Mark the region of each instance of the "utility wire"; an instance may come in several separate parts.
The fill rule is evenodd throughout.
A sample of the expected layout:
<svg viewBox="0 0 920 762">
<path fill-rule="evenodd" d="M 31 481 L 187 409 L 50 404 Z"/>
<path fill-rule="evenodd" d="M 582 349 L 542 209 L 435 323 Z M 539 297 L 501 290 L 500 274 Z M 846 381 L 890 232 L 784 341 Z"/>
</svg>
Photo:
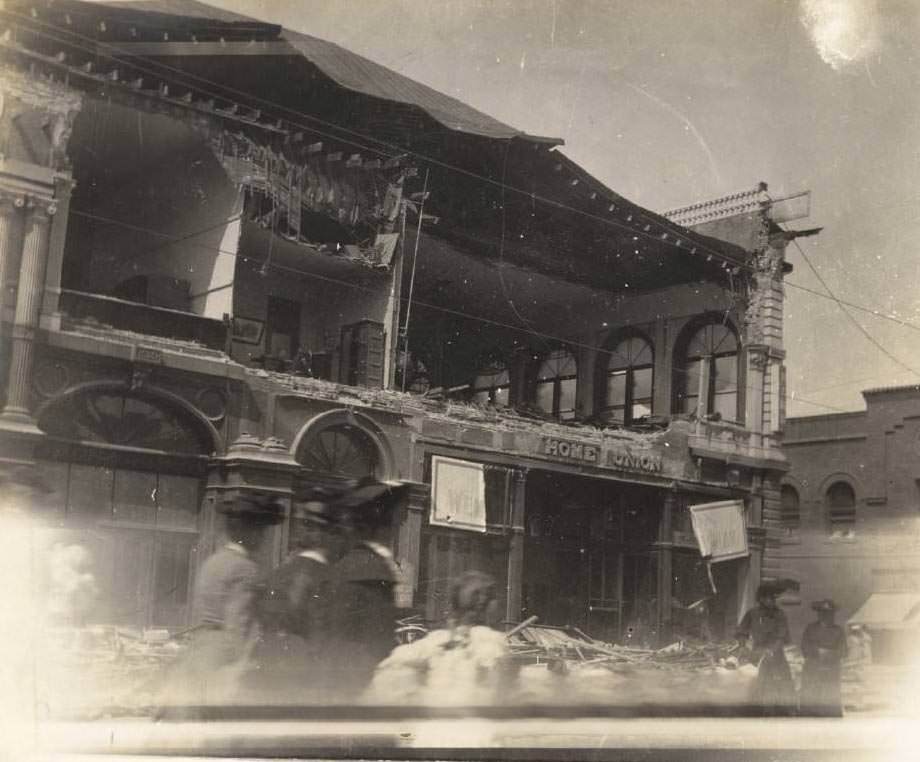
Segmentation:
<svg viewBox="0 0 920 762">
<path fill-rule="evenodd" d="M 90 53 L 99 54 L 99 46 L 122 52 L 131 59 L 125 60 L 109 54 L 101 54 L 105 57 L 162 79 L 164 74 L 137 65 L 136 61 L 141 61 L 252 99 L 258 102 L 318 123 L 334 130 L 376 143 L 399 155 L 408 154 L 448 170 L 457 172 L 499 188 L 526 196 L 559 209 L 571 212 L 658 242 L 660 238 L 642 230 L 536 194 L 430 157 L 402 146 L 391 144 L 265 99 L 248 92 L 239 90 L 142 56 L 137 56 L 120 48 L 11 11 L 0 11 L 5 14 L 19 17 L 33 24 L 38 24 L 92 43 L 92 47 L 75 45 Z M 853 303 L 784 279 L 785 285 L 835 302 L 915 330 L 920 332 L 920 325 L 877 310 Z M 379 149 L 344 139 L 340 135 L 324 132 L 308 125 L 289 121 L 290 125 L 310 131 L 320 136 L 342 141 L 354 147 L 390 156 Z M 693 241 L 695 247 L 727 264 L 753 273 L 751 265 L 730 260 L 725 255 L 701 242 Z M 671 222 L 671 229 L 675 238 L 688 237 L 691 232 Z M 71 41 L 29 28 L 32 33 L 66 44 L 76 45 Z M 206 94 L 225 99 L 225 95 L 199 89 Z M 639 206 L 636 213 L 647 219 L 652 219 L 641 213 Z M 656 219 L 655 224 L 661 227 L 662 221 Z M 862 333 L 863 327 L 855 323 Z M 794 242 L 801 252 L 801 247 Z"/>
<path fill-rule="evenodd" d="M 362 140 L 369 141 L 397 154 L 407 154 L 444 169 L 462 174 L 497 188 L 535 199 L 552 207 L 571 212 L 644 238 L 660 243 L 660 236 L 615 220 L 530 192 L 396 144 L 392 144 L 260 97 L 250 92 L 244 91 L 142 56 L 137 56 L 118 46 L 103 42 L 12 11 L 0 11 L 5 14 L 18 17 L 33 25 L 39 25 L 91 43 L 92 47 L 78 45 L 72 40 L 41 32 L 30 27 L 29 31 L 42 37 L 80 48 L 87 52 L 104 57 L 166 81 L 161 72 L 138 65 L 137 60 L 218 88 L 224 92 L 208 91 L 201 87 L 179 82 L 184 87 L 193 88 L 213 97 L 228 100 L 226 93 L 234 93 L 271 108 L 315 122 L 340 134 L 331 134 L 302 123 L 286 120 L 292 126 L 360 148 L 385 155 L 381 149 L 341 138 L 342 133 Z M 750 265 L 731 259 L 721 252 L 696 239 L 696 234 L 681 227 L 663 217 L 654 219 L 640 207 L 629 202 L 633 214 L 659 227 L 666 227 L 676 239 L 687 238 L 690 248 L 696 248 L 719 260 L 722 264 L 754 272 Z M 126 60 L 113 55 L 100 52 L 99 47 L 115 51 L 131 58 Z"/>
<path fill-rule="evenodd" d="M 615 354 L 615 350 L 530 329 L 467 312 L 423 301 L 413 297 L 413 303 L 418 307 L 464 319 L 516 332 L 569 347 L 589 350 L 609 357 Z M 306 272 L 274 261 L 270 263 L 269 269 L 295 274 L 299 277 L 317 280 L 370 293 L 377 293 L 372 287 L 350 281 L 316 273 Z M 135 232 L 149 233 L 161 237 L 170 237 L 160 232 L 74 209 L 70 209 L 70 213 L 84 218 L 120 226 Z M 246 256 L 240 253 L 201 244 L 202 248 L 246 262 L 259 263 L 255 258 Z M 796 401 L 839 412 L 847 412 L 843 409 L 796 397 Z M 689 370 L 678 368 L 672 368 L 678 373 L 689 375 Z M 400 295 L 399 300 L 406 303 L 408 297 Z M 744 386 L 745 391 L 753 391 L 753 386 Z M 786 400 L 791 399 L 787 393 Z M 260 267 L 265 267 L 264 261 Z"/>
<path fill-rule="evenodd" d="M 886 348 L 866 329 L 860 324 L 841 301 L 835 295 L 817 269 L 812 263 L 802 247 L 793 238 L 793 242 L 806 263 L 826 291 L 828 295 L 840 308 L 849 320 L 867 340 L 892 361 L 902 368 L 920 378 L 920 372 L 903 362 Z"/>
</svg>

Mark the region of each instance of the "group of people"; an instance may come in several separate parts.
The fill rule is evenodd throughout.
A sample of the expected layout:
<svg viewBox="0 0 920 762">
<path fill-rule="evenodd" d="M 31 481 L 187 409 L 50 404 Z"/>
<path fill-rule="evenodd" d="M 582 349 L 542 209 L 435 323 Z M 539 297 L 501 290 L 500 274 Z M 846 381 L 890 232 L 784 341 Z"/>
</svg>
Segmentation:
<svg viewBox="0 0 920 762">
<path fill-rule="evenodd" d="M 787 618 L 776 602 L 783 589 L 780 585 L 768 582 L 760 585 L 757 591 L 757 605 L 744 615 L 737 632 L 738 638 L 749 645 L 751 660 L 759 668 L 751 699 L 767 716 L 787 716 L 798 713 L 810 716 L 838 716 L 842 715 L 841 684 L 842 663 L 847 654 L 847 637 L 842 627 L 835 623 L 836 604 L 828 599 L 817 601 L 811 606 L 817 612 L 817 620 L 809 624 L 802 634 L 801 651 L 804 659 L 800 691 L 797 696 L 785 649 L 791 642 Z"/>
<path fill-rule="evenodd" d="M 351 702 L 369 683 L 375 667 L 391 651 L 398 613 L 396 598 L 400 575 L 391 553 L 376 537 L 389 524 L 403 487 L 368 479 L 333 489 L 317 489 L 295 502 L 290 522 L 292 554 L 275 570 L 263 570 L 257 561 L 269 528 L 285 519 L 285 510 L 279 500 L 267 495 L 239 495 L 219 506 L 224 528 L 224 543 L 204 563 L 197 577 L 193 603 L 195 623 L 186 652 L 172 667 L 164 688 L 164 706 L 199 706 L 231 702 L 302 703 L 314 700 Z"/>
<path fill-rule="evenodd" d="M 438 704 L 437 696 L 463 697 L 466 702 L 493 697 L 500 691 L 507 647 L 503 635 L 490 627 L 497 622 L 495 582 L 488 575 L 469 571 L 453 582 L 449 626 L 397 647 L 398 597 L 401 575 L 389 549 L 378 539 L 390 526 L 404 487 L 368 479 L 331 489 L 318 488 L 294 503 L 290 522 L 292 554 L 275 570 L 262 570 L 256 560 L 269 528 L 284 519 L 284 507 L 272 497 L 243 495 L 221 504 L 225 542 L 206 560 L 198 574 L 193 604 L 196 623 L 188 647 L 166 677 L 161 703 L 165 717 L 195 711 L 195 707 L 225 704 L 348 704 L 356 702 Z M 456 675 L 470 676 L 469 690 L 457 690 Z"/>
</svg>

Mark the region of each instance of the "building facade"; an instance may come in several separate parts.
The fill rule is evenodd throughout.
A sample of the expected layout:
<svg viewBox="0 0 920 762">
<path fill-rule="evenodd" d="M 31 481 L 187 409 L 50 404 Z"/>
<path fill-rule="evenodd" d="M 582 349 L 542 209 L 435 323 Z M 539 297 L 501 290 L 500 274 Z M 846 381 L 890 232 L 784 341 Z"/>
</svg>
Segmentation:
<svg viewBox="0 0 920 762">
<path fill-rule="evenodd" d="M 920 609 L 920 469 L 916 463 L 920 445 L 920 387 L 908 386 L 863 391 L 865 411 L 788 419 L 785 434 L 785 449 L 791 468 L 782 481 L 783 526 L 781 565 L 804 582 L 799 596 L 790 596 L 786 602 L 793 628 L 799 632 L 812 617 L 808 601 L 831 597 L 840 608 L 838 618 L 870 626 L 880 658 L 895 658 L 901 647 L 897 642 L 903 635 L 915 641 Z"/>
<path fill-rule="evenodd" d="M 618 196 L 560 153 L 557 139 L 527 135 L 331 44 L 196 3 L 111 7 L 71 0 L 36 9 L 26 3 L 6 3 L 0 121 L 0 264 L 4 408 L 0 420 L 0 453 L 7 464 L 38 462 L 53 489 L 40 511 L 91 551 L 102 593 L 91 620 L 145 627 L 184 627 L 196 568 L 216 542 L 215 502 L 243 490 L 274 491 L 288 506 L 307 486 L 366 474 L 413 484 L 392 531 L 392 543 L 418 608 L 433 620 L 444 614 L 448 579 L 467 568 L 484 568 L 499 579 L 508 621 L 536 613 L 545 623 L 575 625 L 608 640 L 668 639 L 674 631 L 724 631 L 733 626 L 762 577 L 775 575 L 781 529 L 783 394 L 782 306 L 785 244 L 764 188 L 659 216 Z M 712 565 L 711 581 L 691 528 L 689 506 L 718 500 L 740 500 L 749 548 L 747 557 Z M 434 483 L 457 478 L 450 468 L 472 468 L 476 490 L 455 493 L 467 519 L 452 515 L 454 500 Z M 277 563 L 289 551 L 290 526 L 275 529 L 264 562 Z"/>
</svg>

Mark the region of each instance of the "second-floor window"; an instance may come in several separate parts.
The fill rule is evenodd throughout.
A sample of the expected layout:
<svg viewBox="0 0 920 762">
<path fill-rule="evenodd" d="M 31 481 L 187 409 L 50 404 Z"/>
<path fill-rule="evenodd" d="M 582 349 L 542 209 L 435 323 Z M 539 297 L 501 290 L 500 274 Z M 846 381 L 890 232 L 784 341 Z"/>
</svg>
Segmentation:
<svg viewBox="0 0 920 762">
<path fill-rule="evenodd" d="M 721 323 L 712 322 L 704 325 L 691 335 L 685 346 L 682 359 L 678 357 L 676 386 L 678 390 L 677 403 L 679 413 L 694 413 L 700 410 L 700 378 L 704 368 L 708 370 L 708 386 L 702 392 L 706 397 L 706 410 L 708 414 L 719 414 L 723 420 L 734 421 L 738 419 L 738 347 L 737 338 L 732 328 Z"/>
<path fill-rule="evenodd" d="M 508 407 L 510 400 L 510 373 L 506 366 L 499 364 L 494 364 L 485 368 L 474 378 L 472 389 L 472 400 L 477 403 L 487 405 L 491 404 L 497 407 Z"/>
<path fill-rule="evenodd" d="M 606 421 L 628 425 L 652 415 L 654 372 L 653 350 L 649 342 L 638 336 L 631 336 L 620 341 L 608 355 L 602 414 Z"/>
<path fill-rule="evenodd" d="M 571 420 L 575 417 L 576 403 L 577 367 L 575 357 L 566 350 L 556 350 L 545 357 L 537 370 L 534 395 L 534 402 L 539 409 L 561 420 Z"/>
</svg>

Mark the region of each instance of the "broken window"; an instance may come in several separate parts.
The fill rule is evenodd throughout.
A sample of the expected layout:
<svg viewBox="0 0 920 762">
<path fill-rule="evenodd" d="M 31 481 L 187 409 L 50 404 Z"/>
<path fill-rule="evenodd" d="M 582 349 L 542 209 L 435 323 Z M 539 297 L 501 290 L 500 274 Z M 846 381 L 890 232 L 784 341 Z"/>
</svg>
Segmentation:
<svg viewBox="0 0 920 762">
<path fill-rule="evenodd" d="M 602 410 L 605 421 L 626 425 L 637 422 L 650 416 L 653 408 L 654 364 L 653 351 L 650 343 L 640 336 L 630 336 L 620 341 L 608 355 L 606 381 L 603 391 L 604 395 Z"/>
<path fill-rule="evenodd" d="M 534 393 L 534 400 L 539 409 L 561 420 L 572 420 L 575 416 L 576 403 L 577 369 L 575 357 L 566 350 L 558 350 L 549 354 L 543 361 L 538 369 Z"/>
</svg>

